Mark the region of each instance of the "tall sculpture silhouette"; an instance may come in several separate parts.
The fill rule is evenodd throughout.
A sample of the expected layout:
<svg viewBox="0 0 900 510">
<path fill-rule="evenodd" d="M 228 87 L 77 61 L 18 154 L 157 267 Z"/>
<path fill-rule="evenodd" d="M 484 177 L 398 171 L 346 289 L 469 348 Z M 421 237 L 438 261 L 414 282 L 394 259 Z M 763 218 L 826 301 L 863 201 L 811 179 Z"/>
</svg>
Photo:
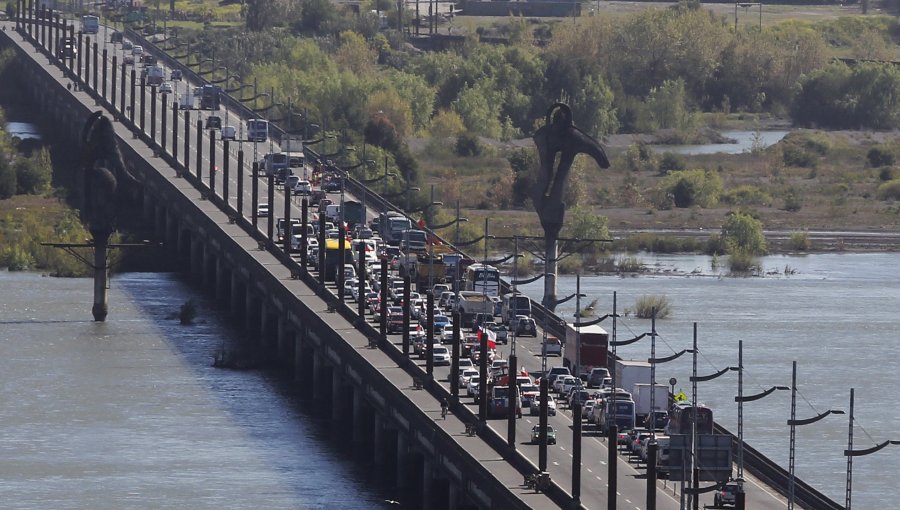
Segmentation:
<svg viewBox="0 0 900 510">
<path fill-rule="evenodd" d="M 108 313 L 108 260 L 109 238 L 116 229 L 118 222 L 118 212 L 124 207 L 134 203 L 135 192 L 138 182 L 126 169 L 120 153 L 111 121 L 99 111 L 92 114 L 87 120 L 82 132 L 82 152 L 81 156 L 82 188 L 81 220 L 91 234 L 94 251 L 94 300 L 92 311 L 95 321 L 104 321 Z"/>
<path fill-rule="evenodd" d="M 572 112 L 569 106 L 563 103 L 554 103 L 547 111 L 544 124 L 534 133 L 533 138 L 538 150 L 540 165 L 539 173 L 531 193 L 532 200 L 544 231 L 545 243 L 545 285 L 542 305 L 553 311 L 557 303 L 556 290 L 556 280 L 559 234 L 563 226 L 566 208 L 563 197 L 570 170 L 576 156 L 582 153 L 590 155 L 602 169 L 608 168 L 610 163 L 603 149 L 597 141 L 574 125 Z"/>
</svg>

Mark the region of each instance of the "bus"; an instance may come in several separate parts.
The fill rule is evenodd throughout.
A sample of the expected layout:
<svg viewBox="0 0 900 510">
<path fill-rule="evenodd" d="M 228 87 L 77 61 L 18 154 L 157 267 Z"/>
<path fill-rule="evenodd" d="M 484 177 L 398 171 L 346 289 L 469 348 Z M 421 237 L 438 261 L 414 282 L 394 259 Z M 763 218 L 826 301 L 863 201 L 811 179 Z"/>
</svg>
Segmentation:
<svg viewBox="0 0 900 510">
<path fill-rule="evenodd" d="M 479 263 L 471 264 L 466 270 L 466 274 L 464 290 L 470 291 L 481 292 L 489 296 L 499 296 L 500 284 L 500 272 L 496 267 Z"/>
<path fill-rule="evenodd" d="M 672 409 L 665 431 L 667 435 L 684 434 L 692 434 L 691 427 L 693 416 L 695 406 L 688 402 L 684 402 L 675 405 Z M 696 406 L 697 420 L 697 424 L 696 431 L 698 435 L 708 435 L 713 434 L 713 410 L 701 404 Z"/>
<path fill-rule="evenodd" d="M 518 292 L 506 294 L 502 297 L 502 304 L 501 315 L 503 323 L 508 325 L 517 315 L 522 315 L 530 317 L 532 311 L 530 298 Z"/>
<path fill-rule="evenodd" d="M 97 34 L 99 31 L 99 20 L 98 16 L 92 15 L 86 15 L 82 17 L 82 29 L 83 33 L 88 34 Z"/>
<path fill-rule="evenodd" d="M 253 142 L 266 142 L 268 139 L 268 134 L 269 130 L 268 121 L 263 119 L 250 119 L 246 121 L 247 127 L 247 140 Z"/>
</svg>

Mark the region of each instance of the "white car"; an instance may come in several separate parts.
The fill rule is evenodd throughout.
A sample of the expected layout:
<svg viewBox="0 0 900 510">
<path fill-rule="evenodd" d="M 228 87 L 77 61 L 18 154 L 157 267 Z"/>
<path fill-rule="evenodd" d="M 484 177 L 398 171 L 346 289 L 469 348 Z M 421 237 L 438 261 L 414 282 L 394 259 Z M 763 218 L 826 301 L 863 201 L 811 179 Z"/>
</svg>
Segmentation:
<svg viewBox="0 0 900 510">
<path fill-rule="evenodd" d="M 257 216 L 260 217 L 268 217 L 270 212 L 268 203 L 259 203 L 257 207 Z"/>
<path fill-rule="evenodd" d="M 467 386 L 467 395 L 470 397 L 474 397 L 478 395 L 479 390 L 480 378 L 480 374 L 475 374 L 469 378 Z"/>
<path fill-rule="evenodd" d="M 439 344 L 433 344 L 432 351 L 433 366 L 447 365 L 451 365 L 451 357 L 450 353 L 447 348 Z"/>
<path fill-rule="evenodd" d="M 557 411 L 556 402 L 552 397 L 548 395 L 547 404 L 547 411 L 549 416 L 555 416 Z M 540 415 L 540 398 L 536 398 L 532 400 L 530 410 L 530 415 Z"/>
<path fill-rule="evenodd" d="M 171 82 L 164 82 L 158 87 L 158 92 L 162 94 L 169 94 L 173 93 L 173 86 Z"/>
<path fill-rule="evenodd" d="M 473 368 L 468 368 L 460 372 L 458 383 L 458 388 L 466 388 L 468 385 L 471 377 L 479 375 L 479 371 Z"/>
<path fill-rule="evenodd" d="M 558 377 L 554 380 L 553 387 L 554 391 L 558 393 L 564 393 L 564 385 L 567 381 L 570 385 L 570 387 L 575 384 L 575 377 L 570 375 Z"/>
<path fill-rule="evenodd" d="M 471 359 L 467 358 L 460 358 L 458 362 L 459 370 L 471 369 L 475 369 L 474 363 L 473 363 Z"/>
<path fill-rule="evenodd" d="M 435 332 L 440 335 L 440 340 L 442 344 L 447 344 L 452 343 L 453 339 L 453 324 L 448 324 L 443 327 L 440 331 Z"/>
<path fill-rule="evenodd" d="M 560 393 L 565 396 L 567 401 L 570 394 L 576 387 L 580 388 L 582 386 L 582 382 L 580 379 L 573 376 L 568 377 L 563 379 L 563 381 Z"/>
<path fill-rule="evenodd" d="M 136 57 L 142 55 L 143 53 L 143 47 L 140 45 L 133 45 L 133 46 L 131 50 L 132 55 Z"/>
</svg>

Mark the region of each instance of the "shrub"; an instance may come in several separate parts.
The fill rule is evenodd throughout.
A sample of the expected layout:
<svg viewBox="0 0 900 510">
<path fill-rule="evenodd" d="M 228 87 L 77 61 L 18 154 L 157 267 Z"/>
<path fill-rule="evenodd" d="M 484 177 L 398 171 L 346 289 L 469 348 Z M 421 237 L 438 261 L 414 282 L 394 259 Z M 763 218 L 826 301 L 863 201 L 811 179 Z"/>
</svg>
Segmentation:
<svg viewBox="0 0 900 510">
<path fill-rule="evenodd" d="M 802 201 L 800 197 L 797 193 L 793 191 L 789 191 L 785 196 L 784 201 L 784 205 L 783 210 L 790 212 L 795 212 L 799 211 L 802 207 Z"/>
<path fill-rule="evenodd" d="M 738 249 L 729 253 L 729 269 L 731 273 L 747 274 L 748 273 L 759 273 L 761 269 L 758 261 L 754 255 L 747 251 Z"/>
<path fill-rule="evenodd" d="M 658 168 L 660 174 L 664 175 L 674 171 L 686 170 L 686 163 L 683 156 L 669 152 L 664 153 L 660 159 Z"/>
<path fill-rule="evenodd" d="M 883 147 L 871 147 L 867 154 L 867 159 L 870 166 L 875 168 L 894 165 L 895 157 L 893 153 L 889 148 Z"/>
<path fill-rule="evenodd" d="M 877 189 L 876 196 L 882 200 L 900 200 L 900 179 L 895 179 L 882 183 Z"/>
<path fill-rule="evenodd" d="M 728 204 L 739 206 L 755 205 L 760 206 L 769 206 L 772 202 L 772 196 L 753 185 L 742 185 L 727 191 L 721 196 L 721 202 Z"/>
<path fill-rule="evenodd" d="M 745 253 L 752 256 L 765 254 L 767 250 L 766 241 L 763 232 L 762 222 L 749 214 L 741 212 L 730 213 L 722 229 L 722 234 L 728 254 Z"/>
<path fill-rule="evenodd" d="M 683 208 L 698 206 L 704 208 L 710 208 L 718 204 L 722 188 L 721 178 L 714 172 L 701 169 L 688 170 L 672 172 L 662 180 L 659 187 L 666 195 L 671 197 L 676 207 Z"/>
<path fill-rule="evenodd" d="M 651 318 L 655 315 L 656 319 L 662 319 L 668 317 L 672 311 L 671 305 L 666 295 L 646 295 L 639 297 L 635 305 L 635 315 L 639 318 Z"/>
<path fill-rule="evenodd" d="M 814 154 L 809 151 L 794 145 L 786 145 L 783 149 L 783 162 L 788 166 L 807 168 L 813 167 L 817 164 L 817 160 Z"/>
<path fill-rule="evenodd" d="M 197 307 L 195 302 L 193 299 L 189 299 L 180 307 L 179 316 L 179 320 L 182 325 L 188 325 L 192 324 L 197 315 Z"/>
<path fill-rule="evenodd" d="M 879 174 L 879 178 L 882 182 L 889 181 L 894 179 L 894 175 L 893 168 L 889 167 L 890 166 L 885 166 L 880 169 Z"/>
<path fill-rule="evenodd" d="M 791 232 L 789 240 L 789 246 L 792 250 L 801 251 L 806 251 L 810 249 L 812 245 L 808 232 Z"/>
<path fill-rule="evenodd" d="M 5 248 L 0 253 L 0 267 L 5 267 L 10 271 L 25 271 L 34 268 L 35 264 L 34 258 L 26 250 L 19 246 L 10 246 Z"/>
<path fill-rule="evenodd" d="M 640 258 L 631 256 L 626 256 L 619 258 L 616 264 L 618 272 L 640 272 L 644 270 L 645 266 L 643 262 Z"/>
<path fill-rule="evenodd" d="M 458 136 L 456 142 L 456 153 L 460 156 L 465 157 L 482 155 L 483 151 L 483 147 L 476 135 L 469 133 L 463 133 Z"/>
</svg>

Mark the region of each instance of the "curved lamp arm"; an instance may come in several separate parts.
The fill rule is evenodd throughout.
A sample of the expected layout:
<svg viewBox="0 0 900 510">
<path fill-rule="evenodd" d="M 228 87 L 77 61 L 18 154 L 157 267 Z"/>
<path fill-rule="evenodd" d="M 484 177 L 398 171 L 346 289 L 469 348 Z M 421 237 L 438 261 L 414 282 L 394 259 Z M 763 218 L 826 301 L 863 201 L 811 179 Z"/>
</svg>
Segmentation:
<svg viewBox="0 0 900 510">
<path fill-rule="evenodd" d="M 842 415 L 845 414 L 843 410 L 828 410 L 814 417 L 805 419 L 788 420 L 786 425 L 793 426 L 799 426 L 811 424 L 817 422 L 831 414 L 838 414 Z"/>
</svg>

